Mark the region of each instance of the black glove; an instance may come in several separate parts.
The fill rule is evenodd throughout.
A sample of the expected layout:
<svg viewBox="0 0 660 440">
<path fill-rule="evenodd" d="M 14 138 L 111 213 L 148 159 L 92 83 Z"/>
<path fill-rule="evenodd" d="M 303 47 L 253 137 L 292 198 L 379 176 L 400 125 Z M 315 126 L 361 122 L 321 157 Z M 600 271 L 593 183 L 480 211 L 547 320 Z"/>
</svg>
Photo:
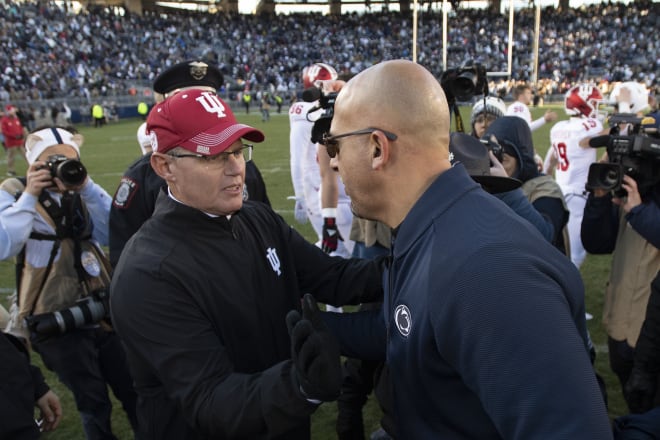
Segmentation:
<svg viewBox="0 0 660 440">
<path fill-rule="evenodd" d="M 323 222 L 323 230 L 322 247 L 321 247 L 324 252 L 329 254 L 337 250 L 338 244 L 338 240 L 343 240 L 339 231 L 336 224 L 336 219 L 333 217 L 324 217 Z"/>
<path fill-rule="evenodd" d="M 656 374 L 650 373 L 639 367 L 633 367 L 630 377 L 624 387 L 624 396 L 629 408 L 632 413 L 643 413 L 653 408 L 653 403 L 656 390 Z"/>
<path fill-rule="evenodd" d="M 342 380 L 342 372 L 340 360 L 340 351 L 337 341 L 330 333 L 322 319 L 315 299 L 309 294 L 305 294 L 302 303 L 303 314 L 302 319 L 298 311 L 292 310 L 286 315 L 286 321 L 291 341 L 292 358 L 294 369 L 298 379 L 301 391 L 306 398 L 321 401 L 333 401 L 339 396 Z"/>
</svg>

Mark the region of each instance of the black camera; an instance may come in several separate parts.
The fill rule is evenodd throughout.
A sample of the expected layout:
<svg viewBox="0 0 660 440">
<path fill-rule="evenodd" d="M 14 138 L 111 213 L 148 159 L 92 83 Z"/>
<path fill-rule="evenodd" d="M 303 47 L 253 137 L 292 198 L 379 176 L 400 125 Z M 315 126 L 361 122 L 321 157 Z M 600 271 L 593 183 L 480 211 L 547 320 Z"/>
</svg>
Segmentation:
<svg viewBox="0 0 660 440">
<path fill-rule="evenodd" d="M 82 184 L 87 176 L 87 171 L 83 164 L 78 160 L 69 158 L 60 154 L 49 156 L 46 162 L 46 166 L 50 171 L 52 178 L 58 177 L 66 186 L 76 186 Z"/>
<path fill-rule="evenodd" d="M 595 137 L 588 142 L 591 148 L 606 147 L 609 161 L 605 163 L 594 163 L 590 165 L 586 186 L 587 190 L 601 189 L 612 192 L 615 197 L 623 197 L 627 194 L 622 185 L 624 175 L 630 175 L 637 183 L 639 192 L 643 195 L 660 182 L 660 138 L 651 136 L 642 129 L 642 118 L 626 114 L 611 115 L 608 121 L 612 128 L 609 135 Z M 619 124 L 630 124 L 629 135 L 621 136 L 618 129 Z"/>
<path fill-rule="evenodd" d="M 488 150 L 490 150 L 500 163 L 503 161 L 503 155 L 504 151 L 502 145 L 498 141 L 495 136 L 491 135 L 487 137 L 485 136 L 480 139 L 480 142 L 486 146 Z"/>
<path fill-rule="evenodd" d="M 105 290 L 101 289 L 93 292 L 88 296 L 78 301 L 74 306 L 63 310 L 35 315 L 28 316 L 26 319 L 27 326 L 33 335 L 40 338 L 61 334 L 81 327 L 87 325 L 97 323 L 109 315 L 109 293 Z"/>
<path fill-rule="evenodd" d="M 469 62 L 458 68 L 445 70 L 442 74 L 440 79 L 440 83 L 447 98 L 450 103 L 456 100 L 464 102 L 469 100 L 476 94 L 488 95 L 488 87 L 486 70 L 485 66 L 478 63 Z"/>
<path fill-rule="evenodd" d="M 310 108 L 306 116 L 308 121 L 314 122 L 311 134 L 311 141 L 314 143 L 319 143 L 325 134 L 329 132 L 330 127 L 334 113 L 334 106 L 338 93 L 335 92 L 324 94 L 321 88 L 312 87 L 303 91 L 302 97 L 305 102 L 313 102 L 318 101 L 318 104 Z M 320 113 L 313 116 L 313 119 L 309 118 L 316 112 Z"/>
</svg>

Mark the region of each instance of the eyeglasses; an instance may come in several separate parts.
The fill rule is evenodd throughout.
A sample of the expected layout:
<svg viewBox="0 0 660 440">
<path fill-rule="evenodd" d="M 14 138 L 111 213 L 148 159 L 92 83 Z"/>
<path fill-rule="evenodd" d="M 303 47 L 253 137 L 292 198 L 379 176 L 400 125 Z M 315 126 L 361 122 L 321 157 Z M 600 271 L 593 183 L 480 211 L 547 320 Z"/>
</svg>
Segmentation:
<svg viewBox="0 0 660 440">
<path fill-rule="evenodd" d="M 366 128 L 361 130 L 335 135 L 329 135 L 329 133 L 325 133 L 319 143 L 325 146 L 327 153 L 330 158 L 334 158 L 339 152 L 339 144 L 338 139 L 351 136 L 370 134 L 376 131 L 381 131 L 386 137 L 388 139 L 392 141 L 396 140 L 398 136 L 391 132 L 377 128 Z"/>
<path fill-rule="evenodd" d="M 489 125 L 495 121 L 498 117 L 495 115 L 490 113 L 486 113 L 485 115 L 482 113 L 475 118 L 475 123 L 479 123 L 483 124 L 485 123 Z"/>
<path fill-rule="evenodd" d="M 222 152 L 215 155 L 187 154 L 168 153 L 167 155 L 174 158 L 197 158 L 209 164 L 225 165 L 229 161 L 229 157 L 232 156 L 236 159 L 242 159 L 246 162 L 250 161 L 252 158 L 253 145 L 249 144 L 243 144 L 242 147 L 230 152 Z"/>
</svg>

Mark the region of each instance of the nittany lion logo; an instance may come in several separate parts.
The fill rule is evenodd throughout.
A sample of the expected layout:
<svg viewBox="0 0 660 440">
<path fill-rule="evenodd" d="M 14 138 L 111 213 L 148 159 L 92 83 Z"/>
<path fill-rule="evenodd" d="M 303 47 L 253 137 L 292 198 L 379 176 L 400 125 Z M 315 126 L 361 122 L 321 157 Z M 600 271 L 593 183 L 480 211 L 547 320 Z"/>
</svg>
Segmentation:
<svg viewBox="0 0 660 440">
<path fill-rule="evenodd" d="M 406 305 L 400 305 L 395 308 L 394 314 L 394 318 L 395 324 L 400 333 L 405 337 L 409 335 L 411 330 L 412 322 L 410 311 Z"/>
</svg>

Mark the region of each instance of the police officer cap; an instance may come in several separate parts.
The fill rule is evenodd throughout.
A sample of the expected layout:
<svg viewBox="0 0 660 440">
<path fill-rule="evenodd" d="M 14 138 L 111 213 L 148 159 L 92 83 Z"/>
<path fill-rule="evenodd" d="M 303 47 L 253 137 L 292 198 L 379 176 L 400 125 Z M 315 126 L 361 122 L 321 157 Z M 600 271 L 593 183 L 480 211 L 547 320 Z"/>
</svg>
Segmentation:
<svg viewBox="0 0 660 440">
<path fill-rule="evenodd" d="M 220 88 L 224 81 L 223 75 L 217 67 L 208 64 L 202 61 L 187 61 L 177 64 L 169 68 L 160 74 L 155 80 L 153 86 L 154 91 L 163 95 L 184 87 L 207 86 L 216 90 Z"/>
</svg>

